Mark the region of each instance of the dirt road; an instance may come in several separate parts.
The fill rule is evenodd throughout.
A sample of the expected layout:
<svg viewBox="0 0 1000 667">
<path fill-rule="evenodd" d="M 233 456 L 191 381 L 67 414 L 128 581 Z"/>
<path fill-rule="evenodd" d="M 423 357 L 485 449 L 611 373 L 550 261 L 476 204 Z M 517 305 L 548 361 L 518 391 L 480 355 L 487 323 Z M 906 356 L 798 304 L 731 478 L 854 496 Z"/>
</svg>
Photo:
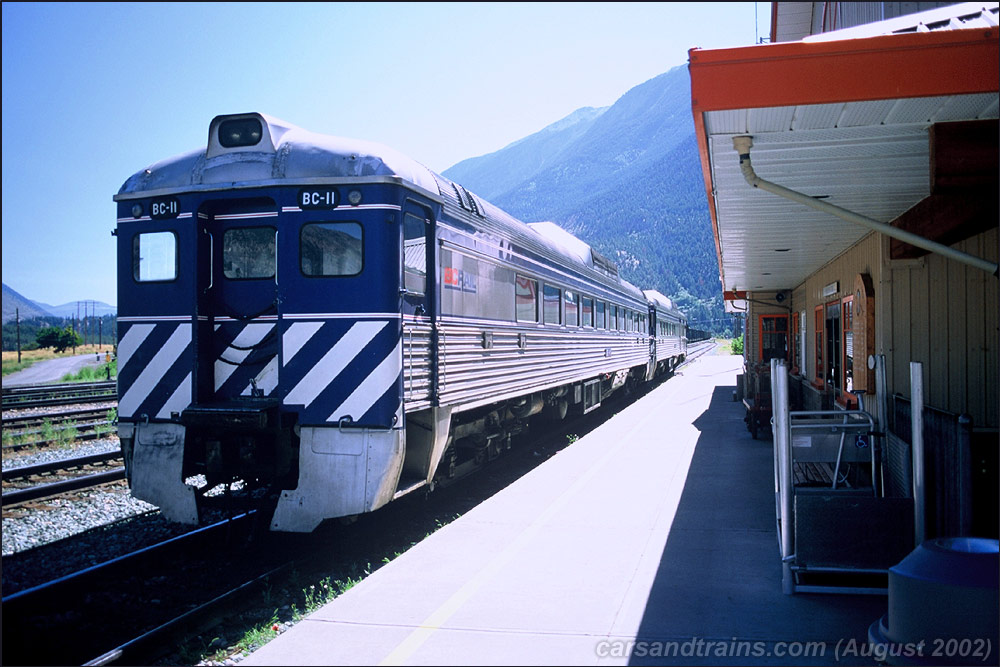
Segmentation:
<svg viewBox="0 0 1000 667">
<path fill-rule="evenodd" d="M 30 367 L 7 376 L 2 379 L 3 386 L 23 385 L 28 384 L 57 382 L 68 373 L 76 373 L 86 366 L 98 366 L 103 363 L 105 358 L 103 354 L 99 355 L 91 353 L 36 362 Z"/>
</svg>

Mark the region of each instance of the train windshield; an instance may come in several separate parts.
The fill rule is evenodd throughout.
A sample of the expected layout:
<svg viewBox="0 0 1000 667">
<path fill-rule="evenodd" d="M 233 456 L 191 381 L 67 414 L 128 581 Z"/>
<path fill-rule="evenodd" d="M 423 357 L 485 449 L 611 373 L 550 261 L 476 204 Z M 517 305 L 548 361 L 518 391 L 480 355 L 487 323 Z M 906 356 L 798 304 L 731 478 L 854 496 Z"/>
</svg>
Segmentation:
<svg viewBox="0 0 1000 667">
<path fill-rule="evenodd" d="M 225 277 L 231 279 L 250 279 L 273 278 L 275 274 L 276 260 L 276 231 L 275 227 L 248 227 L 234 228 L 226 230 L 223 237 L 223 264 Z"/>
<path fill-rule="evenodd" d="M 323 222 L 307 224 L 302 227 L 300 238 L 300 259 L 302 273 L 307 276 L 354 276 L 361 273 L 363 266 L 364 246 L 363 231 L 361 225 L 355 222 Z"/>
</svg>

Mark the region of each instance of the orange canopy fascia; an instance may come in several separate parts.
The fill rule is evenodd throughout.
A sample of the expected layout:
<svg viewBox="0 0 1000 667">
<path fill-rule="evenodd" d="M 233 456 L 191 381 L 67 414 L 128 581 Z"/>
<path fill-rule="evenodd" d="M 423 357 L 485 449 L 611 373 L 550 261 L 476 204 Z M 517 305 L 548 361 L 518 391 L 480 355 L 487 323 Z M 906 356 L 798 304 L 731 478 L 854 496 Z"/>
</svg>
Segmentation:
<svg viewBox="0 0 1000 667">
<path fill-rule="evenodd" d="M 726 49 L 689 51 L 693 111 L 697 113 L 715 110 L 769 107 L 996 92 L 1000 78 L 1000 53 L 997 27 L 898 34 L 837 41 L 791 42 Z"/>
</svg>

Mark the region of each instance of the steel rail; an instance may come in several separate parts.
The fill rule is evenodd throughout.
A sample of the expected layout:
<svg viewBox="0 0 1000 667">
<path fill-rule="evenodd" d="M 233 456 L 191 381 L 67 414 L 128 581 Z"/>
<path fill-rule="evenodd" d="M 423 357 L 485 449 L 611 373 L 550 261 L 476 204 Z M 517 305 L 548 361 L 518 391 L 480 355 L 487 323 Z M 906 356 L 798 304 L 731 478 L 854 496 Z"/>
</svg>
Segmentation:
<svg viewBox="0 0 1000 667">
<path fill-rule="evenodd" d="M 111 420 L 103 419 L 104 420 L 79 423 L 70 420 L 57 425 L 53 424 L 51 431 L 56 434 L 62 432 L 71 430 L 86 431 L 93 430 L 101 426 L 107 426 L 112 424 Z M 24 436 L 41 435 L 45 435 L 45 429 L 40 429 L 33 428 L 25 430 L 18 430 L 17 435 Z"/>
<path fill-rule="evenodd" d="M 74 402 L 91 402 L 104 399 L 109 396 L 116 396 L 117 381 L 102 381 L 86 383 L 65 383 L 22 385 L 2 388 L 2 409 L 13 409 L 51 405 L 68 404 Z"/>
<path fill-rule="evenodd" d="M 18 443 L 6 445 L 1 445 L 4 452 L 33 448 L 44 448 L 61 442 L 57 439 L 52 440 L 38 440 L 25 443 Z M 105 433 L 99 432 L 96 429 L 77 434 L 73 439 L 74 441 L 99 439 L 105 437 L 115 436 L 117 432 L 111 431 Z"/>
<path fill-rule="evenodd" d="M 10 428 L 14 429 L 29 428 L 36 424 L 40 425 L 47 421 L 54 423 L 69 421 L 84 420 L 88 418 L 99 419 L 107 417 L 107 412 L 114 408 L 86 408 L 74 410 L 39 414 L 21 415 L 6 417 L 0 423 L 4 429 Z"/>
<path fill-rule="evenodd" d="M 58 393 L 70 393 L 88 391 L 114 390 L 116 386 L 116 381 L 109 381 L 83 382 L 78 383 L 72 382 L 15 385 L 2 388 L 2 397 L 25 396 Z"/>
<path fill-rule="evenodd" d="M 23 629 L 27 632 L 31 618 L 71 607 L 76 600 L 97 589 L 105 589 L 106 582 L 124 578 L 126 574 L 147 571 L 206 550 L 213 541 L 224 534 L 229 541 L 234 536 L 233 529 L 239 529 L 242 534 L 249 534 L 253 527 L 253 519 L 258 510 L 252 510 L 168 539 L 20 591 L 4 596 L 1 609 L 5 619 L 5 629 L 18 630 L 22 624 L 27 624 Z M 123 654 L 189 619 L 208 606 L 204 604 L 119 646 L 86 663 L 78 662 L 76 658 L 70 664 L 105 664 L 119 658 Z M 38 648 L 31 648 L 32 643 L 44 638 L 40 635 L 27 639 L 15 633 L 24 646 L 12 647 L 11 654 L 21 650 L 37 655 Z M 237 591 L 251 585 L 252 581 L 243 584 Z M 223 596 L 219 596 L 209 604 L 218 603 Z"/>
<path fill-rule="evenodd" d="M 29 488 L 16 490 L 3 493 L 0 505 L 4 507 L 53 496 L 72 491 L 117 481 L 125 478 L 125 468 L 121 467 L 110 471 L 86 475 L 67 480 L 38 485 Z"/>
<path fill-rule="evenodd" d="M 247 520 L 256 513 L 256 509 L 231 518 L 193 530 L 166 540 L 111 559 L 38 585 L 4 596 L 0 607 L 5 613 L 14 610 L 15 606 L 42 595 L 52 595 L 52 599 L 59 599 L 71 585 L 84 585 L 87 580 L 97 576 L 101 576 L 124 564 L 136 562 L 144 558 L 162 558 L 161 554 L 191 540 L 205 539 L 212 533 L 236 522 Z"/>
<path fill-rule="evenodd" d="M 48 462 L 27 466 L 23 466 L 2 470 L 0 477 L 4 481 L 11 479 L 19 479 L 64 470 L 68 470 L 85 466 L 121 459 L 122 455 L 119 450 L 100 453 Z"/>
<path fill-rule="evenodd" d="M 256 586 L 265 583 L 269 578 L 298 565 L 300 559 L 296 559 L 265 572 L 234 588 L 126 642 L 96 658 L 82 663 L 83 667 L 100 666 L 114 663 L 127 659 L 125 664 L 141 664 L 146 661 L 138 659 L 143 646 L 158 642 L 168 647 L 171 643 L 168 638 L 174 633 L 182 632 L 188 624 L 192 624 L 218 609 L 241 594 L 251 591 Z"/>
<path fill-rule="evenodd" d="M 54 398 L 8 402 L 5 400 L 2 405 L 2 410 L 27 409 L 41 407 L 51 407 L 65 405 L 81 404 L 103 402 L 117 402 L 117 397 L 116 393 L 108 393 L 104 394 L 84 394 L 64 395 L 60 397 Z"/>
</svg>

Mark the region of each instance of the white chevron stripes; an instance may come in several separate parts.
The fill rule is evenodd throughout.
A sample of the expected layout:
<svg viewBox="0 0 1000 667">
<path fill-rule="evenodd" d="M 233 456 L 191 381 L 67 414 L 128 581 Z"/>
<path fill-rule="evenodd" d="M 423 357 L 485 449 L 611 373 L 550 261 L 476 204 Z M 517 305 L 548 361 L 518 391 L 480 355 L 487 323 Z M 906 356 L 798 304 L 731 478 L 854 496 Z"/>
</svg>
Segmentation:
<svg viewBox="0 0 1000 667">
<path fill-rule="evenodd" d="M 335 345 L 312 367 L 286 396 L 283 402 L 287 405 L 302 404 L 308 406 L 343 370 L 389 322 L 383 321 L 365 321 L 355 323 Z"/>
<path fill-rule="evenodd" d="M 141 408 L 157 419 L 170 419 L 172 413 L 182 412 L 194 399 L 193 374 L 189 372 L 182 378 L 170 370 L 193 342 L 193 324 L 179 323 L 159 349 L 143 352 L 142 357 L 154 354 L 141 369 L 135 369 L 138 375 L 124 391 L 118 404 L 121 417 L 133 418 Z M 283 399 L 284 404 L 309 407 L 368 347 L 392 320 L 364 320 L 354 322 L 342 337 L 308 370 Z M 327 418 L 327 422 L 335 422 L 345 416 L 360 420 L 398 380 L 402 370 L 402 341 L 397 339 L 394 349 L 373 370 L 359 370 L 359 378 L 350 378 L 353 390 Z M 235 348 L 252 348 L 274 332 L 277 323 L 248 323 L 236 336 L 231 344 L 213 363 L 215 392 L 234 379 L 239 364 L 250 356 L 251 350 Z M 140 351 L 151 347 L 151 336 L 160 324 L 136 323 L 128 329 L 118 345 L 121 368 L 135 366 Z M 287 365 L 324 327 L 324 322 L 295 322 L 282 335 L 283 365 Z M 238 390 L 245 396 L 252 395 L 253 384 L 266 395 L 271 395 L 279 385 L 279 357 L 274 354 L 258 372 L 253 382 Z M 364 359 L 378 362 L 370 351 Z"/>
<path fill-rule="evenodd" d="M 289 327 L 284 334 L 282 341 L 284 364 L 288 363 L 302 347 L 323 326 L 323 322 L 306 322 L 302 323 L 296 323 Z"/>
<path fill-rule="evenodd" d="M 156 415 L 157 418 L 164 419 L 170 418 L 172 412 L 180 413 L 189 406 L 192 400 L 192 374 L 188 373 L 186 377 L 176 389 L 161 409 Z"/>
<path fill-rule="evenodd" d="M 360 419 L 393 384 L 398 379 L 402 369 L 402 341 L 400 340 L 395 348 L 379 365 L 325 421 L 330 422 L 339 421 L 342 417 L 349 416 L 355 420 Z"/>
<path fill-rule="evenodd" d="M 192 341 L 192 325 L 188 323 L 178 325 L 173 333 L 146 366 L 119 401 L 119 415 L 131 417 L 145 399 L 156 386 L 174 363 Z M 146 337 L 150 331 L 137 332 L 142 336 L 142 340 L 136 340 L 133 347 L 127 351 L 131 354 Z M 121 342 L 125 343 L 132 331 L 131 328 Z M 146 325 L 134 325 L 133 329 L 137 327 Z M 134 344 L 129 340 L 129 346 Z"/>
<path fill-rule="evenodd" d="M 237 368 L 240 363 L 250 354 L 251 350 L 240 350 L 228 347 L 220 356 L 220 360 L 215 361 L 214 373 L 215 391 L 218 391 L 225 382 Z M 257 345 L 277 325 L 265 323 L 251 323 L 244 327 L 232 342 L 231 346 L 248 348 Z M 223 359 L 233 363 L 226 363 Z"/>
<path fill-rule="evenodd" d="M 157 325 L 153 324 L 136 324 L 131 326 L 119 342 L 117 353 L 119 361 L 119 372 L 121 372 L 128 364 L 135 352 Z"/>
</svg>

